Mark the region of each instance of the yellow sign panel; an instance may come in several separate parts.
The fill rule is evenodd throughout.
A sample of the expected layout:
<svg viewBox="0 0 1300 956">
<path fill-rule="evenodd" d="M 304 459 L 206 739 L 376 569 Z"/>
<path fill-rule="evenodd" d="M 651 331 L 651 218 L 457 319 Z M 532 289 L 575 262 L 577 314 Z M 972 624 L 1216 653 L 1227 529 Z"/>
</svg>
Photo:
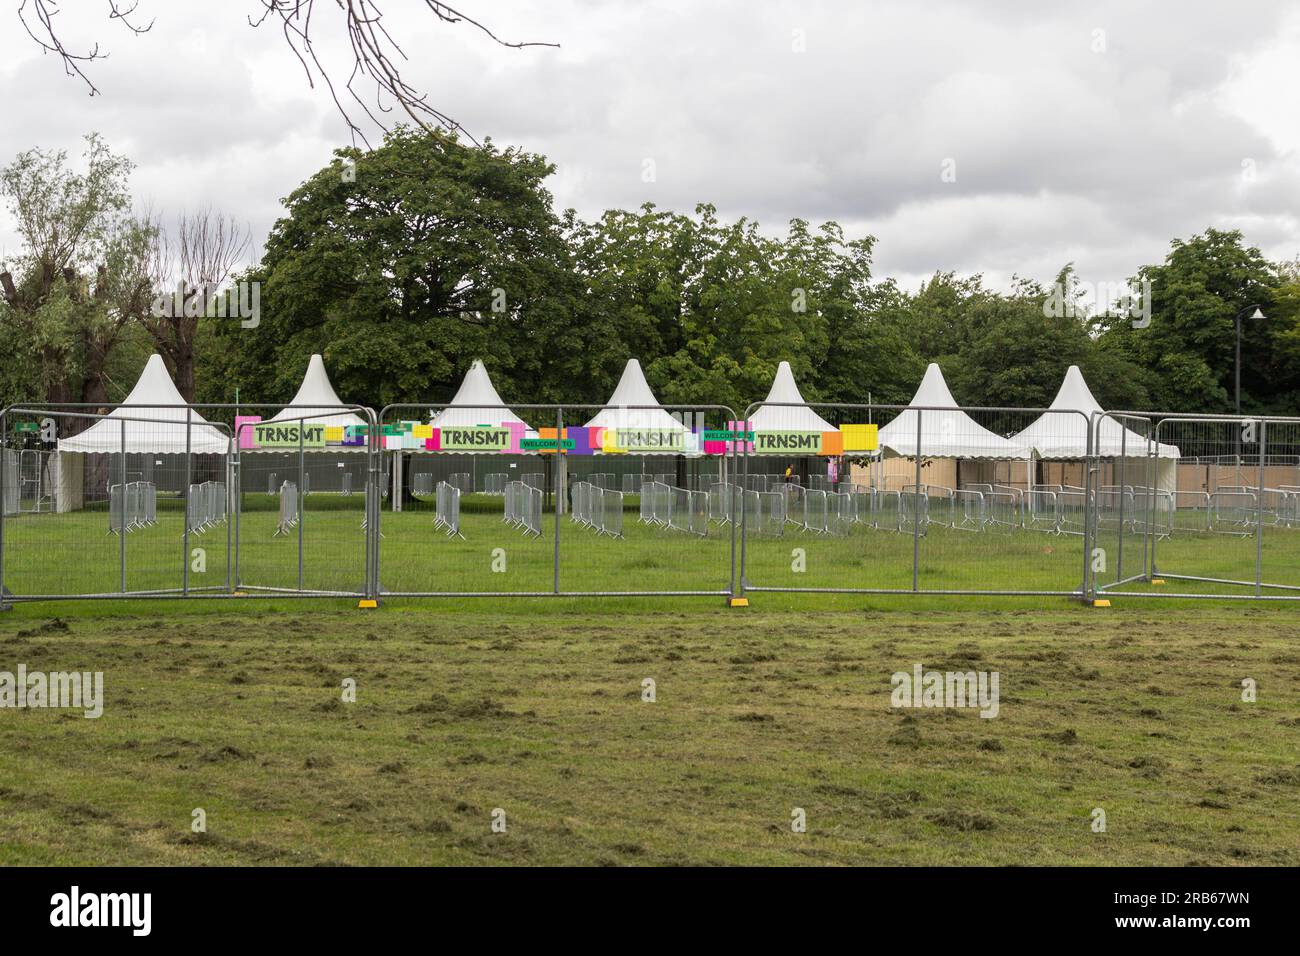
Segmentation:
<svg viewBox="0 0 1300 956">
<path fill-rule="evenodd" d="M 875 451 L 879 448 L 878 435 L 878 426 L 874 424 L 847 424 L 839 426 L 843 439 L 843 452 Z"/>
</svg>

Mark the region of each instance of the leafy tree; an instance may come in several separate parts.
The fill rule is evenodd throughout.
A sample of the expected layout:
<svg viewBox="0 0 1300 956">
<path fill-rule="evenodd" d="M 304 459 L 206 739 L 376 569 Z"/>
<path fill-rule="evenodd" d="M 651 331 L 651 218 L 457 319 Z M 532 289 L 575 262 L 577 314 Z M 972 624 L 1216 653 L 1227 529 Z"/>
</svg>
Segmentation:
<svg viewBox="0 0 1300 956">
<path fill-rule="evenodd" d="M 1144 266 L 1130 284 L 1150 283 L 1151 323 L 1137 327 L 1125 313 L 1098 323 L 1102 345 L 1149 371 L 1147 381 L 1151 399 L 1158 409 L 1217 413 L 1232 412 L 1235 363 L 1235 316 L 1250 305 L 1261 304 L 1266 314 L 1272 309 L 1279 283 L 1276 268 L 1265 260 L 1257 248 L 1244 246 L 1241 232 L 1209 229 L 1189 240 L 1174 240 L 1163 264 Z M 1244 322 L 1242 342 L 1242 405 L 1244 411 L 1269 410 L 1273 370 L 1271 332 L 1258 323 Z"/>
<path fill-rule="evenodd" d="M 565 242 L 565 226 L 542 183 L 554 169 L 543 157 L 516 150 L 464 146 L 452 135 L 399 128 L 371 153 L 348 148 L 288 196 L 285 215 L 272 229 L 261 266 L 246 278 L 263 282 L 261 325 L 250 331 L 228 322 L 216 329 L 224 345 L 221 371 L 201 392 L 206 398 L 230 401 L 235 385 L 267 402 L 291 398 L 312 351 L 325 353 L 338 391 L 345 400 L 381 407 L 390 403 L 448 399 L 473 359 L 485 358 L 503 396 L 538 401 L 581 374 L 576 282 Z"/>
<path fill-rule="evenodd" d="M 0 318 L 6 325 L 3 333 L 32 365 L 29 381 L 47 401 L 103 403 L 108 399 L 109 369 L 112 351 L 152 300 L 148 269 L 150 230 L 131 215 L 128 182 L 132 166 L 129 159 L 113 154 L 99 136 L 86 136 L 85 172 L 69 169 L 66 152 L 25 151 L 0 172 L 0 191 L 9 202 L 23 246 L 12 267 L 0 266 L 0 286 L 7 308 Z"/>
</svg>

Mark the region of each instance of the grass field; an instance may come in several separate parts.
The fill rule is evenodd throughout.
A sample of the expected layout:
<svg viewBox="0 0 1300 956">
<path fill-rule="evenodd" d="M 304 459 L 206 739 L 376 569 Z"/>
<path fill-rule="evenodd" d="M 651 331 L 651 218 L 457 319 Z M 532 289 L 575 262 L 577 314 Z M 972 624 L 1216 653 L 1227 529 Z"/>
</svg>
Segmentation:
<svg viewBox="0 0 1300 956">
<path fill-rule="evenodd" d="M 0 671 L 103 671 L 106 702 L 99 720 L 68 711 L 0 709 L 0 863 L 353 864 L 507 863 L 1300 864 L 1300 606 L 1121 600 L 1105 611 L 1059 597 L 983 598 L 756 592 L 750 609 L 726 609 L 720 597 L 387 599 L 378 611 L 357 611 L 347 599 L 26 603 L 0 615 Z M 385 589 L 551 590 L 554 516 L 538 540 L 503 526 L 496 501 L 467 498 L 463 541 L 434 532 L 427 509 L 383 515 Z M 730 576 L 730 536 L 700 539 L 641 526 L 628 514 L 625 540 L 598 538 L 561 520 L 561 587 L 721 591 Z M 1028 533 L 978 534 L 934 529 L 920 541 L 921 587 L 1074 589 L 1081 573 L 1081 539 Z M 913 538 L 869 530 L 839 539 L 791 531 L 784 539 L 749 540 L 746 566 L 749 583 L 775 587 L 910 587 Z M 50 582 L 62 593 L 116 587 L 121 540 L 104 533 L 108 516 L 94 512 L 6 521 L 5 582 L 19 594 Z M 306 587 L 359 589 L 364 558 L 358 501 L 313 495 L 303 529 Z M 1002 685 L 999 716 L 984 720 L 972 709 L 891 709 L 890 675 L 919 665 L 943 671 L 998 671 Z M 244 584 L 296 586 L 298 536 L 276 537 L 269 502 L 250 501 L 241 525 Z M 163 503 L 159 524 L 126 538 L 131 588 L 180 586 L 180 517 Z M 1253 576 L 1255 539 L 1175 534 L 1159 553 L 1206 576 Z M 1267 567 L 1296 574 L 1300 531 L 1267 529 Z M 190 542 L 215 556 L 190 584 L 224 583 L 225 527 Z M 207 812 L 207 833 L 190 832 L 193 809 Z M 1258 701 L 1242 701 L 1242 679 L 1258 682 Z M 793 809 L 806 812 L 807 833 L 791 831 Z M 344 679 L 356 680 L 356 703 L 340 700 Z M 506 811 L 506 833 L 490 829 L 495 808 Z M 1106 833 L 1091 830 L 1095 808 L 1106 812 Z M 507 571 L 491 570 L 495 548 L 504 549 Z M 644 679 L 655 681 L 656 701 L 642 701 Z M 806 570 L 794 571 L 793 549 L 803 549 Z"/>
<path fill-rule="evenodd" d="M 0 710 L 0 863 L 503 864 L 851 864 L 1300 864 L 1300 617 L 1285 607 L 1090 608 L 973 610 L 898 610 L 885 599 L 859 599 L 860 611 L 772 612 L 724 609 L 712 602 L 635 610 L 591 600 L 391 604 L 378 612 L 285 603 L 101 605 L 25 606 L 0 617 L 0 669 L 103 670 L 106 704 L 98 721 L 59 711 Z M 971 710 L 891 710 L 890 674 L 918 663 L 942 670 L 997 670 L 1001 677 L 1000 713 L 988 720 Z M 1241 702 L 1242 677 L 1258 681 L 1258 702 Z M 341 681 L 357 680 L 357 703 L 340 702 Z M 190 832 L 195 807 L 207 812 L 207 834 Z M 791 832 L 795 807 L 807 812 L 807 833 Z M 1094 807 L 1106 811 L 1107 832 L 1090 829 Z M 506 833 L 490 830 L 495 808 L 506 811 Z M 642 701 L 642 680 L 656 681 L 656 701 Z"/>
</svg>

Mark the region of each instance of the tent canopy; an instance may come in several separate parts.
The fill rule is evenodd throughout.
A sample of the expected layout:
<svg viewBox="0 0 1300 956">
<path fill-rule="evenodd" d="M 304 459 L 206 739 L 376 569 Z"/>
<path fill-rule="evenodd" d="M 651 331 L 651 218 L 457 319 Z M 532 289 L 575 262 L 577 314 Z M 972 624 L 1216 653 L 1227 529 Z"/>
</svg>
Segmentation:
<svg viewBox="0 0 1300 956">
<path fill-rule="evenodd" d="M 765 404 L 750 416 L 750 427 L 757 431 L 816 431 L 821 432 L 834 431 L 835 427 L 806 405 L 794 378 L 790 364 L 781 360 L 765 403 L 783 403 L 770 406 Z"/>
<path fill-rule="evenodd" d="M 475 359 L 471 365 L 450 404 L 445 408 L 431 412 L 430 424 L 436 427 L 472 427 L 480 425 L 500 426 L 509 423 L 526 424 L 505 405 L 494 387 L 482 361 Z M 529 430 L 528 437 L 535 437 L 535 433 Z"/>
<path fill-rule="evenodd" d="M 683 424 L 660 406 L 647 383 L 638 360 L 629 359 L 617 386 L 604 408 L 588 421 L 586 427 L 654 431 L 685 430 Z"/>
<path fill-rule="evenodd" d="M 281 421 L 297 419 L 305 415 L 318 415 L 323 412 L 338 411 L 339 414 L 311 418 L 308 424 L 336 427 L 357 426 L 365 425 L 366 421 L 356 414 L 346 410 L 331 383 L 320 354 L 312 354 L 306 372 L 298 392 L 287 406 L 268 421 Z"/>
<path fill-rule="evenodd" d="M 958 407 L 937 364 L 931 363 L 908 408 L 879 430 L 879 442 L 882 454 L 904 457 L 917 457 L 918 412 L 920 408 L 920 458 L 1020 459 L 1025 457 L 1019 445 L 984 428 Z"/>
<path fill-rule="evenodd" d="M 187 413 L 190 424 L 188 430 L 188 451 L 193 454 L 227 454 L 230 442 L 224 433 L 206 422 L 198 412 L 190 408 L 177 390 L 160 355 L 155 353 L 149 359 L 138 381 L 121 405 L 78 435 L 58 440 L 58 451 L 109 454 L 120 452 L 151 454 L 184 454 L 187 450 Z"/>
<path fill-rule="evenodd" d="M 1043 459 L 1084 459 L 1088 452 L 1088 429 L 1093 413 L 1104 411 L 1092 394 L 1078 366 L 1071 365 L 1068 370 L 1050 409 L 1084 413 L 1084 415 L 1045 413 L 1013 438 L 1027 457 L 1030 452 Z M 1137 458 L 1148 457 L 1152 451 L 1150 441 L 1113 418 L 1098 418 L 1095 453 L 1102 457 L 1116 458 L 1120 457 Z M 1175 445 L 1159 444 L 1155 450 L 1159 458 L 1179 458 L 1181 453 Z"/>
</svg>

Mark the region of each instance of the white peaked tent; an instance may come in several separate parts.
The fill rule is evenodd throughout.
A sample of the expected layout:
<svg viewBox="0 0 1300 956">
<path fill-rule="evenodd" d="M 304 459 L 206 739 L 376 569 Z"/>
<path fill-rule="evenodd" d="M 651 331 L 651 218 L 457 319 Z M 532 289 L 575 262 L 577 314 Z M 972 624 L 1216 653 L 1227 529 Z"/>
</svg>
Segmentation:
<svg viewBox="0 0 1300 956">
<path fill-rule="evenodd" d="M 958 407 L 937 364 L 931 363 L 908 408 L 879 430 L 879 443 L 882 454 L 903 457 L 917 457 L 918 412 L 920 408 L 920 458 L 981 459 L 1021 459 L 1025 457 L 1019 445 L 984 428 Z"/>
<path fill-rule="evenodd" d="M 467 372 L 457 392 L 447 407 L 432 413 L 430 424 L 436 427 L 471 427 L 481 425 L 499 426 L 511 423 L 526 424 L 505 405 L 494 387 L 482 361 L 475 359 Z M 537 437 L 531 429 L 526 433 L 530 437 Z"/>
<path fill-rule="evenodd" d="M 307 424 L 334 427 L 359 426 L 367 424 L 363 418 L 348 410 L 337 394 L 329 378 L 321 354 L 313 354 L 310 358 L 306 373 L 297 393 L 287 407 L 267 421 L 280 421 L 300 419 L 303 415 L 320 416 L 307 419 Z M 326 416 L 319 413 L 338 411 L 338 413 Z"/>
<path fill-rule="evenodd" d="M 191 454 L 226 454 L 229 448 L 228 436 L 207 422 L 196 410 L 186 408 L 187 404 L 176 388 L 161 357 L 155 353 L 150 357 L 137 383 L 119 407 L 78 435 L 58 440 L 58 451 L 89 454 L 110 454 L 122 451 L 138 454 L 184 454 L 187 450 L 187 414 L 190 423 L 188 449 Z"/>
<path fill-rule="evenodd" d="M 1082 460 L 1088 455 L 1088 429 L 1093 413 L 1103 410 L 1092 394 L 1079 368 L 1072 364 L 1067 372 L 1050 409 L 1084 413 L 1087 418 L 1077 414 L 1059 414 L 1045 413 L 1013 438 L 1027 458 L 1031 451 L 1038 459 L 1059 460 Z M 1150 456 L 1152 449 L 1147 439 L 1112 418 L 1099 418 L 1094 453 L 1104 458 L 1144 458 Z M 1154 447 L 1158 458 L 1175 459 L 1180 458 L 1180 450 L 1174 445 L 1160 444 Z"/>
<path fill-rule="evenodd" d="M 825 432 L 837 429 L 806 405 L 794 378 L 790 364 L 783 360 L 779 365 L 765 403 L 782 403 L 775 405 L 765 405 L 754 412 L 750 418 L 750 427 L 756 431 L 812 431 Z"/>
<path fill-rule="evenodd" d="M 630 359 L 627 363 L 618 385 L 605 406 L 585 426 L 590 427 L 653 431 L 685 430 L 683 425 L 660 406 L 647 383 L 638 360 Z"/>
</svg>

